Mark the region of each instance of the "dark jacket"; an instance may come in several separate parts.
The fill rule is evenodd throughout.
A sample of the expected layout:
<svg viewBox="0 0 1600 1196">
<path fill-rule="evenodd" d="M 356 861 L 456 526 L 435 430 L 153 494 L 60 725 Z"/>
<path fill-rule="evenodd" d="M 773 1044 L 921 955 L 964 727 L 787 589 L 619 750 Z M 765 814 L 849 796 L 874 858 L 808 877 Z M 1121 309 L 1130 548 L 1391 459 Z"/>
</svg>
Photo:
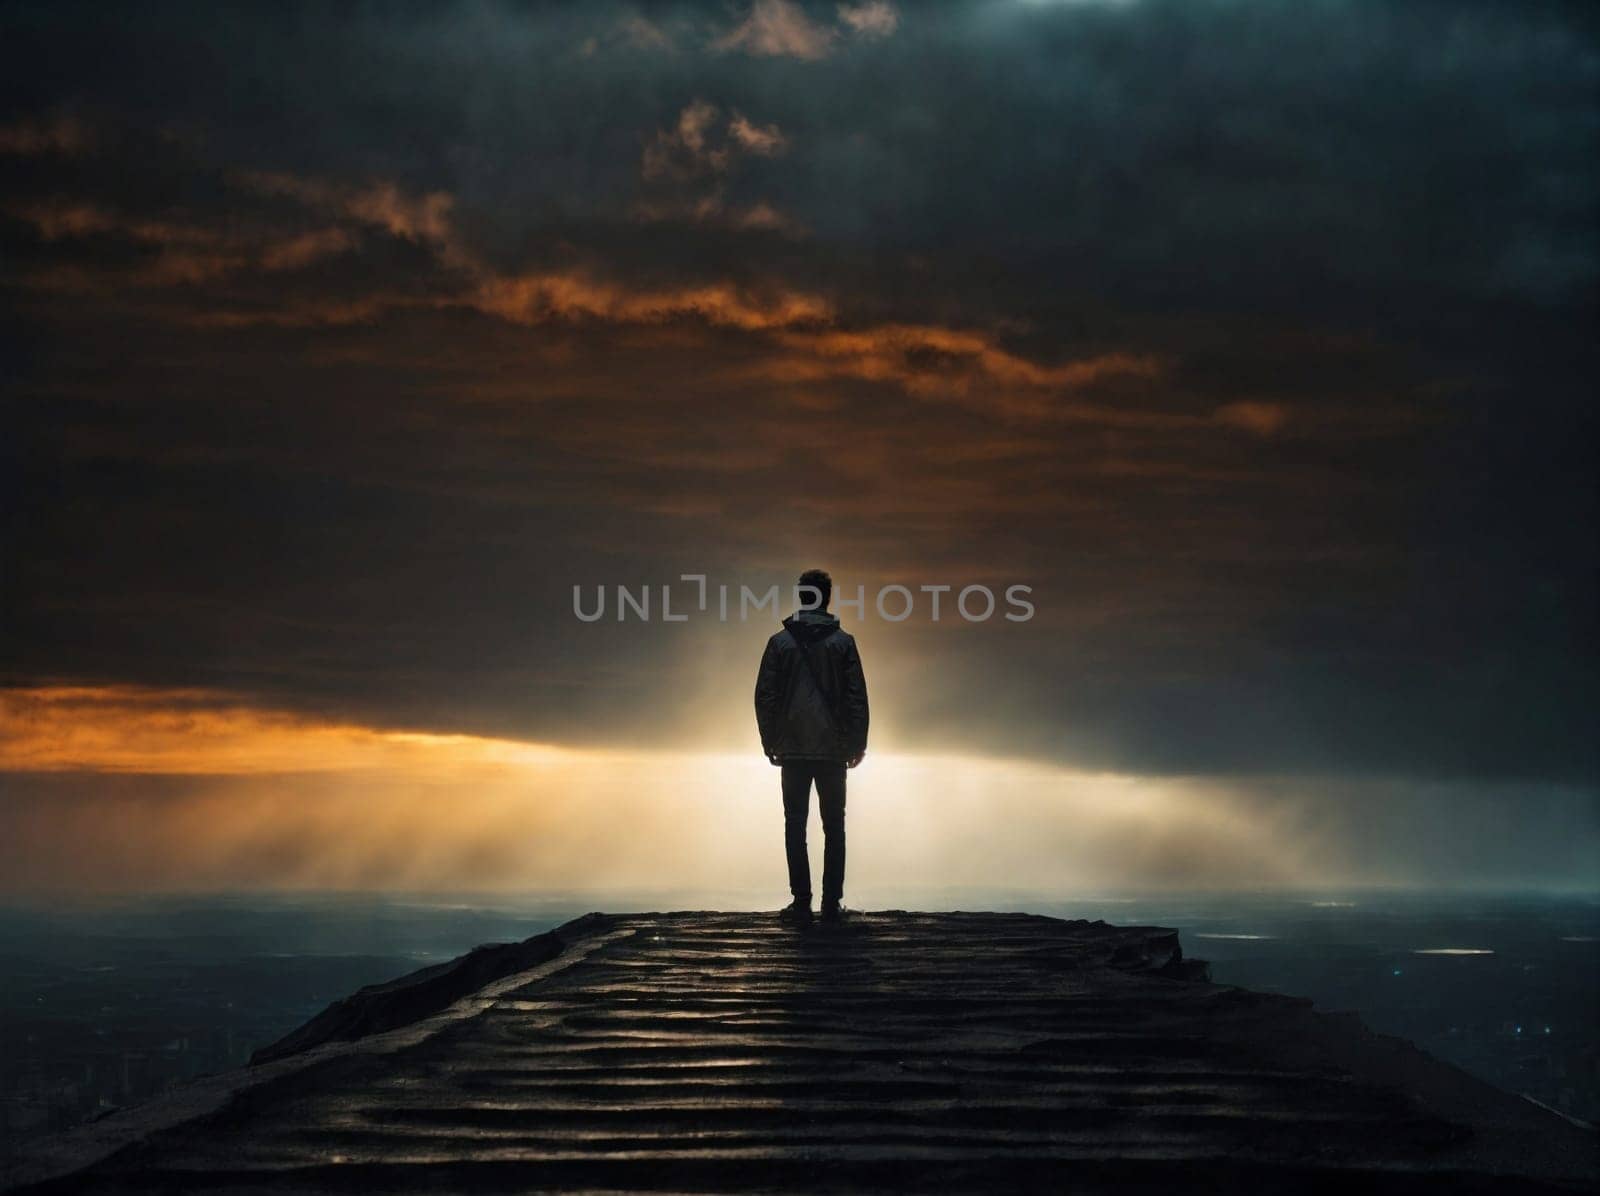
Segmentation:
<svg viewBox="0 0 1600 1196">
<path fill-rule="evenodd" d="M 869 714 L 864 676 L 854 637 L 841 629 L 836 615 L 804 609 L 782 621 L 785 629 L 769 638 L 759 669 L 755 691 L 756 717 L 765 754 L 781 759 L 851 760 L 866 751 Z"/>
</svg>

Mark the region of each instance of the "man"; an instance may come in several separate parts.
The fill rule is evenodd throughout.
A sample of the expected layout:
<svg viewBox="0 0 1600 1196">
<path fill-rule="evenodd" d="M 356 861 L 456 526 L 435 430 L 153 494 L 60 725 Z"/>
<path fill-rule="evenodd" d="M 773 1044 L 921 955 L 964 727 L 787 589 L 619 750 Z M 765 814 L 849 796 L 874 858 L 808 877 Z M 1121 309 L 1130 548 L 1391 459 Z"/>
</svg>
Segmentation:
<svg viewBox="0 0 1600 1196">
<path fill-rule="evenodd" d="M 862 666 L 853 637 L 841 629 L 838 618 L 827 612 L 833 586 L 828 572 L 813 569 L 800 575 L 798 588 L 801 609 L 783 621 L 784 629 L 769 638 L 759 669 L 755 692 L 755 711 L 763 748 L 770 762 L 781 767 L 786 849 L 792 903 L 779 914 L 784 922 L 804 926 L 812 922 L 812 892 L 806 837 L 810 790 L 815 782 L 825 838 L 821 917 L 826 922 L 840 921 L 845 858 L 845 771 L 860 763 L 867 747 L 868 703 Z"/>
</svg>

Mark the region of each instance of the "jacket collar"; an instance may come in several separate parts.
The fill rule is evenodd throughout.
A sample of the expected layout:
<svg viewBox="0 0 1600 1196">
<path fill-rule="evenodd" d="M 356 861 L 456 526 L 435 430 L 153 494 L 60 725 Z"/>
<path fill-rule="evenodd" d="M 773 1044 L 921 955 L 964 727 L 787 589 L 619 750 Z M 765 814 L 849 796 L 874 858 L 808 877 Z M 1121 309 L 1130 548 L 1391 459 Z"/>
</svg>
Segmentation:
<svg viewBox="0 0 1600 1196">
<path fill-rule="evenodd" d="M 812 641 L 820 640 L 839 627 L 839 620 L 837 616 L 827 612 L 810 609 L 801 609 L 783 620 L 783 626 L 792 633 Z"/>
</svg>

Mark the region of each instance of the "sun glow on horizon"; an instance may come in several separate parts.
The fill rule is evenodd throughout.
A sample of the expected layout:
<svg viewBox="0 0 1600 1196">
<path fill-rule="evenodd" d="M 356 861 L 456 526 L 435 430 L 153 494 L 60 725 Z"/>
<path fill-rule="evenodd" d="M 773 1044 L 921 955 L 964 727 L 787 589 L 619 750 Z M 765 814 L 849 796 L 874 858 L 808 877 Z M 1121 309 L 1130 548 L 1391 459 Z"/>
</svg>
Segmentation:
<svg viewBox="0 0 1600 1196">
<path fill-rule="evenodd" d="M 509 889 L 782 889 L 778 773 L 757 753 L 574 748 L 473 735 L 387 730 L 255 708 L 201 690 L 61 687 L 0 690 L 0 773 L 32 776 L 41 796 L 10 802 L 1 856 L 11 889 L 234 888 Z M 1306 859 L 1285 847 L 1283 831 L 1231 802 L 1224 787 L 1202 782 L 1083 773 L 1041 762 L 875 749 L 851 776 L 849 822 L 852 892 L 897 884 L 1062 889 L 1129 882 L 1201 886 L 1220 875 L 1267 885 L 1305 876 Z"/>
<path fill-rule="evenodd" d="M 436 768 L 466 765 L 531 765 L 560 762 L 583 752 L 548 744 L 463 734 L 384 729 L 253 707 L 205 689 L 152 689 L 135 686 L 0 688 L 0 772 L 92 772 L 214 776 L 360 771 L 396 767 Z"/>
</svg>

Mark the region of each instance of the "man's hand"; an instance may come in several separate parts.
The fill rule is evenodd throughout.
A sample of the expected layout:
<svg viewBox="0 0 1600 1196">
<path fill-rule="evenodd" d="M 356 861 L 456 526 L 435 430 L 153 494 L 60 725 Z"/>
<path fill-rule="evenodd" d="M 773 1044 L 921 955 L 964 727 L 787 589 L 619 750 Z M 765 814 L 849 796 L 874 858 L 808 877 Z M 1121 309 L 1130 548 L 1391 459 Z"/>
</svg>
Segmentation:
<svg viewBox="0 0 1600 1196">
<path fill-rule="evenodd" d="M 859 753 L 847 761 L 845 765 L 847 769 L 852 769 L 858 766 L 864 758 L 864 752 Z"/>
</svg>

